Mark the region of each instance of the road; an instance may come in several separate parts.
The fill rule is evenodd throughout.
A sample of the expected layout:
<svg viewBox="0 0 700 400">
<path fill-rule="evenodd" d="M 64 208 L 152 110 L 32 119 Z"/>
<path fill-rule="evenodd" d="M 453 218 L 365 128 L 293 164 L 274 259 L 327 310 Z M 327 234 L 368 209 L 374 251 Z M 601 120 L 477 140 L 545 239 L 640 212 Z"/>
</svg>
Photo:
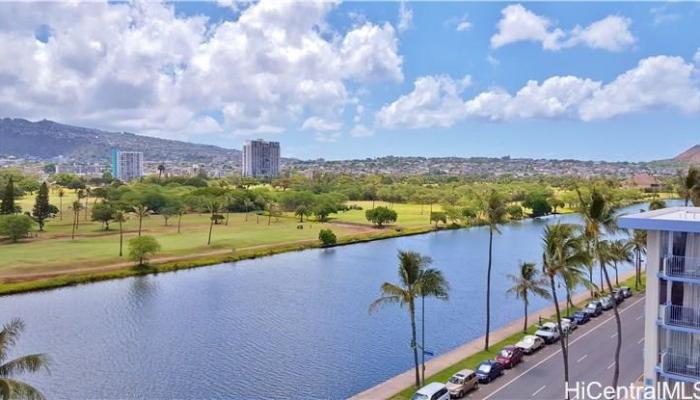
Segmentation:
<svg viewBox="0 0 700 400">
<path fill-rule="evenodd" d="M 563 372 L 563 364 L 559 342 L 547 346 L 534 355 L 526 357 L 522 363 L 511 370 L 507 370 L 503 376 L 489 384 L 480 385 L 479 389 L 465 397 L 471 400 L 513 400 L 517 399 L 560 400 L 564 398 Z M 616 345 L 616 327 L 614 313 L 610 310 L 577 329 L 569 339 L 569 360 L 570 382 L 588 382 L 597 381 L 604 385 L 611 385 L 614 363 L 614 353 Z M 623 386 L 637 380 L 642 375 L 643 361 L 644 317 L 644 297 L 638 295 L 628 299 L 620 305 L 623 341 L 619 385 Z"/>
</svg>

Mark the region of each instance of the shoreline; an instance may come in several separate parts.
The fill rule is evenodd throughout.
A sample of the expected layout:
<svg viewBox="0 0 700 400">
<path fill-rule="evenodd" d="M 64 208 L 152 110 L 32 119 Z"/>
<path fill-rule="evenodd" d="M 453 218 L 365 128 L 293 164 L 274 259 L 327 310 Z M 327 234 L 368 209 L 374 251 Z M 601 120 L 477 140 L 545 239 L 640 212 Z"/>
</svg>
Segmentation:
<svg viewBox="0 0 700 400">
<path fill-rule="evenodd" d="M 482 335 L 430 360 L 425 362 L 425 371 L 426 381 L 430 381 L 429 378 L 440 372 L 453 366 L 463 360 L 483 351 L 485 336 Z M 350 397 L 349 400 L 370 400 L 389 399 L 412 387 L 415 383 L 414 368 L 410 369 Z M 490 334 L 490 340 L 493 344 L 492 348 L 498 347 L 501 341 L 505 341 L 514 336 L 522 333 L 524 316 L 508 323 Z M 536 315 L 550 317 L 556 312 L 553 303 L 544 308 L 529 314 L 529 319 L 536 320 Z M 572 296 L 572 302 L 577 305 L 590 300 L 590 293 L 586 291 Z M 627 280 L 634 277 L 635 271 L 632 269 L 620 274 L 620 280 L 622 284 Z M 560 301 L 560 307 L 566 307 L 566 299 Z M 645 267 L 641 269 L 643 275 Z M 536 324 L 530 324 L 529 328 Z"/>
</svg>

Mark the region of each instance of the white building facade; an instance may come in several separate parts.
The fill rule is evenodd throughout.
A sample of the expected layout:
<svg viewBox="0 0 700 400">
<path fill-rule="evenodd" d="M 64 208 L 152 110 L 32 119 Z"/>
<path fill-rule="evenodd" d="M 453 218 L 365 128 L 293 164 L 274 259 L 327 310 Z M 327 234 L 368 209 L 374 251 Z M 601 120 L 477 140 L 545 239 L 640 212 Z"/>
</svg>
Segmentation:
<svg viewBox="0 0 700 400">
<path fill-rule="evenodd" d="M 117 149 L 112 149 L 112 173 L 114 178 L 121 181 L 126 182 L 142 177 L 144 175 L 143 170 L 143 153 L 134 151 L 121 151 Z"/>
<path fill-rule="evenodd" d="M 655 386 L 662 382 L 674 383 L 679 382 L 691 385 L 700 381 L 700 208 L 684 207 L 675 207 L 620 217 L 619 224 L 622 228 L 644 230 L 648 232 L 646 272 L 647 280 L 645 306 L 644 378 L 644 386 Z M 692 385 L 688 390 L 692 393 Z"/>
<path fill-rule="evenodd" d="M 280 156 L 280 146 L 279 142 L 269 142 L 259 139 L 246 142 L 243 147 L 242 156 L 242 175 L 246 177 L 261 178 L 272 178 L 278 176 L 279 172 Z"/>
</svg>

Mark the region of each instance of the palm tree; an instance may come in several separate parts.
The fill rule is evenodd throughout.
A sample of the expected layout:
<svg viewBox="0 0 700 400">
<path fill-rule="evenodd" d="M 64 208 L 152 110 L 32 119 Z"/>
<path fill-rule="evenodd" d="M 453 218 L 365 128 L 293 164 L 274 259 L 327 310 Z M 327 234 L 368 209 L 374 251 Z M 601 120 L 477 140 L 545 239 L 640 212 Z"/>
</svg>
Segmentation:
<svg viewBox="0 0 700 400">
<path fill-rule="evenodd" d="M 72 237 L 71 235 L 72 240 L 73 239 L 75 238 L 75 233 L 78 228 L 80 210 L 82 209 L 82 205 L 79 200 L 75 200 L 72 205 L 71 208 L 73 212 Z"/>
<path fill-rule="evenodd" d="M 247 198 L 243 200 L 243 204 L 245 211 L 245 220 L 247 223 L 248 219 L 248 214 L 251 208 L 255 206 L 255 203 L 249 199 Z"/>
<path fill-rule="evenodd" d="M 635 290 L 638 290 L 641 282 L 641 269 L 642 255 L 646 254 L 647 232 L 642 230 L 634 230 L 633 235 L 629 242 L 635 255 Z"/>
<path fill-rule="evenodd" d="M 268 217 L 268 221 L 267 225 L 269 226 L 271 223 L 271 219 L 274 213 L 276 216 L 277 208 L 277 203 L 273 201 L 268 201 L 267 204 Z"/>
<path fill-rule="evenodd" d="M 421 327 L 421 380 L 424 385 L 425 381 L 425 331 L 425 297 L 434 297 L 444 301 L 448 300 L 449 285 L 442 272 L 434 268 L 428 268 L 432 263 L 431 257 L 423 257 L 424 265 L 424 269 L 421 276 L 421 284 L 419 290 L 421 298 L 421 316 L 422 320 Z"/>
<path fill-rule="evenodd" d="M 425 269 L 432 262 L 430 258 L 411 251 L 399 251 L 398 255 L 399 263 L 399 273 L 400 283 L 396 284 L 388 282 L 383 283 L 380 288 L 381 296 L 369 305 L 369 312 L 372 313 L 382 306 L 390 304 L 397 304 L 402 308 L 407 305 L 410 319 L 412 339 L 411 340 L 411 347 L 413 351 L 415 370 L 415 387 L 420 387 L 420 380 L 415 314 L 415 299 L 420 296 L 441 296 L 447 294 L 448 286 L 440 271 L 430 268 Z"/>
<path fill-rule="evenodd" d="M 63 208 L 62 204 L 65 193 L 63 189 L 64 188 L 59 188 L 57 192 L 57 193 L 59 200 L 59 218 L 61 222 L 62 220 Z"/>
<path fill-rule="evenodd" d="M 143 218 L 147 218 L 151 213 L 151 210 L 146 206 L 142 204 L 135 206 L 132 207 L 132 212 L 138 219 L 138 234 L 139 238 L 141 236 L 142 228 L 142 224 Z"/>
<path fill-rule="evenodd" d="M 165 165 L 162 163 L 158 165 L 157 168 L 159 175 L 158 180 L 160 181 L 162 176 L 166 169 Z"/>
<path fill-rule="evenodd" d="M 581 236 L 575 234 L 577 229 L 575 225 L 555 223 L 557 224 L 545 226 L 543 237 L 543 253 L 542 258 L 543 268 L 543 272 L 549 279 L 551 293 L 556 312 L 558 330 L 561 338 L 560 342 L 564 366 L 564 379 L 565 385 L 568 385 L 569 379 L 568 356 L 568 347 L 565 342 L 563 331 L 561 324 L 561 313 L 557 296 L 555 279 L 562 276 L 566 271 L 580 266 L 587 261 L 584 244 L 582 243 Z M 568 391 L 565 396 L 568 400 Z"/>
<path fill-rule="evenodd" d="M 696 166 L 692 166 L 688 169 L 688 173 L 683 173 L 682 171 L 678 171 L 680 184 L 678 191 L 680 195 L 684 200 L 686 206 L 688 206 L 689 201 L 695 197 L 700 190 L 700 169 Z"/>
<path fill-rule="evenodd" d="M 85 204 L 84 221 L 88 221 L 88 208 L 89 196 L 90 196 L 92 192 L 91 188 L 87 187 L 86 186 L 85 193 Z"/>
<path fill-rule="evenodd" d="M 26 383 L 13 378 L 17 375 L 25 376 L 26 373 L 35 373 L 43 369 L 48 371 L 49 358 L 44 354 L 32 354 L 19 357 L 9 361 L 5 361 L 8 356 L 8 351 L 15 346 L 25 327 L 23 321 L 19 319 L 13 319 L 9 323 L 5 324 L 0 332 L 0 359 L 3 362 L 0 366 L 0 398 L 5 399 L 24 399 L 41 400 L 45 399 L 44 395 L 37 389 Z"/>
<path fill-rule="evenodd" d="M 208 202 L 207 208 L 210 213 L 210 226 L 207 245 L 211 245 L 211 240 L 213 228 L 213 226 L 216 220 L 216 218 L 215 218 L 218 213 L 220 209 L 220 204 L 216 201 L 213 200 Z"/>
<path fill-rule="evenodd" d="M 539 272 L 536 268 L 536 263 L 522 262 L 519 266 L 519 272 L 517 275 L 509 274 L 506 276 L 512 281 L 513 285 L 507 292 L 516 296 L 515 297 L 522 300 L 524 304 L 524 319 L 523 332 L 526 333 L 528 325 L 528 315 L 529 293 L 547 299 L 551 297 L 546 287 L 546 279 L 540 276 Z"/>
<path fill-rule="evenodd" d="M 127 215 L 122 211 L 115 211 L 112 216 L 113 220 L 119 224 L 119 256 L 120 258 L 123 254 L 123 224 L 127 219 Z"/>
<path fill-rule="evenodd" d="M 628 241 L 620 239 L 615 241 L 611 242 L 611 259 L 615 273 L 615 279 L 616 285 L 614 285 L 619 287 L 618 263 L 631 262 L 632 258 L 633 245 Z"/>
<path fill-rule="evenodd" d="M 614 233 L 617 229 L 617 225 L 614 213 L 614 209 L 605 197 L 595 187 L 591 192 L 589 198 L 585 200 L 578 190 L 580 202 L 580 212 L 584 220 L 585 226 L 585 231 L 588 237 L 592 238 L 593 243 L 591 256 L 597 260 L 610 292 L 612 293 L 613 288 L 611 284 L 607 270 L 606 265 L 610 259 L 610 244 L 600 238 L 605 231 Z M 616 321 L 617 337 L 617 344 L 615 354 L 615 365 L 612 386 L 617 387 L 619 376 L 619 361 L 622 342 L 621 322 L 616 301 L 613 301 L 613 308 Z M 604 286 L 601 281 L 601 291 Z"/>
<path fill-rule="evenodd" d="M 295 216 L 299 217 L 300 219 L 300 223 L 304 223 L 304 216 L 309 216 L 310 212 L 309 208 L 305 205 L 301 205 L 296 208 L 295 212 Z"/>
<path fill-rule="evenodd" d="M 486 303 L 486 322 L 485 345 L 485 350 L 489 350 L 490 316 L 490 300 L 491 278 L 492 263 L 493 241 L 493 236 L 494 232 L 499 233 L 498 225 L 504 222 L 507 214 L 506 205 L 501 196 L 493 189 L 485 202 L 483 210 L 485 216 L 485 220 L 489 227 L 488 265 L 487 268 Z"/>
<path fill-rule="evenodd" d="M 650 211 L 662 209 L 666 207 L 666 203 L 663 200 L 659 199 L 655 199 L 651 201 L 649 205 L 649 209 Z"/>
</svg>

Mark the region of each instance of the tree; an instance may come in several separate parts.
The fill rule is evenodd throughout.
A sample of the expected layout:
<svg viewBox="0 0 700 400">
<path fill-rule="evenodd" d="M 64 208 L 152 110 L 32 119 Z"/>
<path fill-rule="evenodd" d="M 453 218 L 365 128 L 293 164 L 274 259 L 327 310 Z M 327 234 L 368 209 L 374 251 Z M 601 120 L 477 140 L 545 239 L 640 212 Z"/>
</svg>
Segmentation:
<svg viewBox="0 0 700 400">
<path fill-rule="evenodd" d="M 540 276 L 540 272 L 536 268 L 536 263 L 522 262 L 519 266 L 519 272 L 517 275 L 509 274 L 507 276 L 514 285 L 506 291 L 507 293 L 515 295 L 515 297 L 522 300 L 524 304 L 524 319 L 523 332 L 526 333 L 528 325 L 528 315 L 529 295 L 532 294 L 547 299 L 551 297 L 546 287 L 546 279 Z"/>
<path fill-rule="evenodd" d="M 514 220 L 518 220 L 522 219 L 524 215 L 522 206 L 516 205 L 511 205 L 506 208 L 506 209 L 510 219 Z"/>
<path fill-rule="evenodd" d="M 109 229 L 109 224 L 112 220 L 114 215 L 115 210 L 110 203 L 102 202 L 94 205 L 91 211 L 91 219 L 94 221 L 98 221 L 102 223 L 106 231 L 110 230 Z"/>
<path fill-rule="evenodd" d="M 610 243 L 611 256 L 611 260 L 615 271 L 615 278 L 616 286 L 620 287 L 619 285 L 618 263 L 622 262 L 623 263 L 632 261 L 632 257 L 633 245 L 629 242 L 625 240 L 620 239 L 614 241 Z"/>
<path fill-rule="evenodd" d="M 678 191 L 679 195 L 683 198 L 686 206 L 688 206 L 689 202 L 700 190 L 700 168 L 696 166 L 690 166 L 686 174 L 679 170 L 679 180 L 680 185 Z"/>
<path fill-rule="evenodd" d="M 32 211 L 32 216 L 39 226 L 39 230 L 42 231 L 45 224 L 46 219 L 54 216 L 59 211 L 56 207 L 49 204 L 49 190 L 46 182 L 43 182 L 40 187 L 37 196 L 35 200 L 35 204 Z"/>
<path fill-rule="evenodd" d="M 123 224 L 127 219 L 127 214 L 119 210 L 115 210 L 112 216 L 112 219 L 119 224 L 119 257 L 123 256 Z"/>
<path fill-rule="evenodd" d="M 524 206 L 532 209 L 532 217 L 540 217 L 552 213 L 552 207 L 547 199 L 544 194 L 537 193 L 529 195 L 523 203 Z"/>
<path fill-rule="evenodd" d="M 13 178 L 11 175 L 4 190 L 2 200 L 0 203 L 0 214 L 13 214 L 16 212 L 14 200 L 15 200 L 15 192 Z"/>
<path fill-rule="evenodd" d="M 311 215 L 311 210 L 305 205 L 299 205 L 295 210 L 295 216 L 299 217 L 300 219 L 300 223 L 304 223 L 304 217 L 307 216 Z"/>
<path fill-rule="evenodd" d="M 659 199 L 655 199 L 651 201 L 649 205 L 649 209 L 650 211 L 657 210 L 661 209 L 666 208 L 666 204 L 663 200 Z"/>
<path fill-rule="evenodd" d="M 219 215 L 220 204 L 216 201 L 210 200 L 207 206 L 208 210 L 210 214 L 210 225 L 207 245 L 211 245 L 211 241 L 213 226 L 217 221 L 217 215 Z"/>
<path fill-rule="evenodd" d="M 557 223 L 553 225 L 546 225 L 542 239 L 543 245 L 542 265 L 544 275 L 549 279 L 552 298 L 555 307 L 558 330 L 561 338 L 560 342 L 564 366 L 564 385 L 568 385 L 569 379 L 568 356 L 568 347 L 565 342 L 564 335 L 561 323 L 561 313 L 558 300 L 555 281 L 557 277 L 561 277 L 564 272 L 569 268 L 574 268 L 582 264 L 586 261 L 586 255 L 583 244 L 581 240 L 581 236 L 575 235 L 576 227 L 570 224 L 565 224 Z M 568 400 L 568 391 L 564 394 Z"/>
<path fill-rule="evenodd" d="M 165 165 L 162 163 L 158 165 L 157 168 L 159 174 L 158 176 L 158 180 L 160 181 L 162 176 L 166 169 Z"/>
<path fill-rule="evenodd" d="M 251 209 L 255 206 L 255 203 L 251 200 L 247 198 L 246 197 L 243 201 L 243 205 L 245 212 L 245 216 L 244 218 L 247 223 L 248 220 L 248 214 Z"/>
<path fill-rule="evenodd" d="M 399 273 L 400 283 L 396 284 L 387 282 L 383 283 L 380 288 L 381 296 L 368 307 L 370 313 L 387 304 L 397 304 L 402 308 L 407 307 L 410 319 L 412 339 L 410 345 L 413 351 L 415 370 L 415 386 L 420 387 L 420 377 L 418 357 L 418 349 L 416 337 L 415 301 L 418 296 L 439 296 L 445 300 L 449 285 L 439 270 L 428 268 L 432 261 L 429 257 L 423 256 L 416 252 L 406 251 L 399 251 L 398 255 L 399 261 Z"/>
<path fill-rule="evenodd" d="M 73 212 L 72 234 L 71 238 L 74 239 L 75 237 L 75 233 L 78 228 L 79 220 L 79 215 L 82 208 L 82 205 L 79 200 L 75 200 L 72 204 L 71 209 Z"/>
<path fill-rule="evenodd" d="M 641 268 L 642 256 L 646 254 L 647 232 L 642 230 L 634 230 L 630 243 L 635 254 L 635 290 L 638 290 L 641 283 Z"/>
<path fill-rule="evenodd" d="M 9 237 L 12 242 L 15 243 L 20 239 L 27 236 L 31 229 L 33 222 L 29 216 L 21 214 L 13 214 L 11 215 L 4 215 L 0 216 L 0 235 Z"/>
<path fill-rule="evenodd" d="M 379 206 L 365 211 L 366 219 L 374 224 L 380 229 L 384 224 L 389 223 L 394 223 L 397 219 L 397 213 L 393 210 L 383 206 Z"/>
<path fill-rule="evenodd" d="M 84 221 L 88 221 L 88 208 L 90 195 L 92 194 L 92 190 L 90 187 L 86 187 L 84 191 L 85 204 Z"/>
<path fill-rule="evenodd" d="M 268 227 L 271 223 L 271 220 L 274 215 L 277 219 L 278 218 L 279 214 L 279 208 L 276 202 L 272 201 L 268 201 L 266 205 L 266 206 L 268 213 Z"/>
<path fill-rule="evenodd" d="M 323 246 L 327 246 L 334 245 L 337 243 L 337 238 L 335 234 L 332 230 L 328 229 L 321 229 L 319 233 L 319 239 L 321 242 Z"/>
<path fill-rule="evenodd" d="M 434 222 L 435 224 L 436 229 L 438 225 L 438 222 L 442 222 L 444 224 L 448 223 L 447 222 L 447 217 L 445 213 L 444 212 L 430 211 L 430 222 Z"/>
<path fill-rule="evenodd" d="M 62 222 L 63 210 L 63 197 L 65 196 L 65 192 L 63 188 L 59 188 L 57 192 L 57 193 L 59 200 L 59 213 L 60 219 Z"/>
<path fill-rule="evenodd" d="M 129 258 L 133 261 L 138 262 L 138 266 L 143 266 L 149 256 L 153 255 L 159 251 L 160 251 L 161 247 L 157 240 L 153 237 L 144 235 L 129 240 Z"/>
<path fill-rule="evenodd" d="M 492 263 L 493 243 L 493 234 L 495 232 L 500 234 L 499 225 L 505 222 L 507 212 L 505 203 L 502 197 L 493 189 L 484 202 L 483 207 L 483 212 L 485 216 L 485 220 L 489 227 L 488 261 L 487 270 L 486 305 L 486 322 L 485 345 L 485 350 L 489 350 L 490 318 L 490 300 L 491 278 Z"/>
<path fill-rule="evenodd" d="M 138 236 L 141 236 L 142 228 L 142 222 L 144 218 L 146 218 L 152 213 L 150 209 L 146 206 L 142 204 L 135 206 L 132 207 L 132 212 L 138 219 Z"/>
<path fill-rule="evenodd" d="M 171 217 L 178 214 L 178 212 L 176 208 L 172 207 L 164 207 L 159 212 L 161 216 L 164 220 L 164 226 L 168 227 L 168 222 Z"/>
<path fill-rule="evenodd" d="M 43 369 L 47 372 L 50 361 L 47 355 L 39 353 L 31 354 L 18 357 L 9 361 L 5 361 L 9 356 L 9 350 L 16 345 L 25 327 L 23 321 L 19 319 L 13 319 L 8 323 L 4 324 L 0 336 L 0 359 L 3 363 L 0 366 L 0 398 L 5 399 L 24 399 L 41 400 L 45 399 L 44 395 L 36 388 L 24 382 L 17 380 L 15 376 L 25 377 L 27 373 L 36 373 Z"/>
</svg>

